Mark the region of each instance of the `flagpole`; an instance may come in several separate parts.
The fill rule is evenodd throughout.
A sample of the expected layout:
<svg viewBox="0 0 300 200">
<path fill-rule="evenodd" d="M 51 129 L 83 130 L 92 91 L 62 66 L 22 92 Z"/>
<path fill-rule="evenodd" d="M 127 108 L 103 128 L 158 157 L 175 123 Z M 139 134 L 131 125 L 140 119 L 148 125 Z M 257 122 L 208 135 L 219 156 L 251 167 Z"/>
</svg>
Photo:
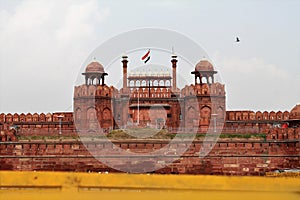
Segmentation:
<svg viewBox="0 0 300 200">
<path fill-rule="evenodd" d="M 150 80 L 148 80 L 148 84 L 149 86 L 148 89 L 149 87 L 148 92 L 148 96 L 150 99 Z"/>
<path fill-rule="evenodd" d="M 138 106 L 137 104 L 138 108 L 138 117 L 137 121 L 138 127 L 139 125 L 139 89 L 138 92 Z"/>
</svg>

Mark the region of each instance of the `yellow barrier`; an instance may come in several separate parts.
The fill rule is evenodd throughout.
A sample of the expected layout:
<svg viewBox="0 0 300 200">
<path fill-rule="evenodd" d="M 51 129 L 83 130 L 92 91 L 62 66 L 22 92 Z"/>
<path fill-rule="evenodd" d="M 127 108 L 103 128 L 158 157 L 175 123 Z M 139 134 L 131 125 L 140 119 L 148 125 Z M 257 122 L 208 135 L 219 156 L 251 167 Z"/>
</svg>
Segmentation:
<svg viewBox="0 0 300 200">
<path fill-rule="evenodd" d="M 273 172 L 268 172 L 267 171 L 266 176 L 273 177 L 299 177 L 300 179 L 300 172 L 283 172 L 279 173 Z"/>
<path fill-rule="evenodd" d="M 270 199 L 274 200 L 281 199 L 300 199 L 300 177 L 261 177 L 215 176 L 189 175 L 163 175 L 131 174 L 108 174 L 86 173 L 50 172 L 32 172 L 0 171 L 0 200 L 15 199 L 49 199 L 53 200 L 60 199 L 68 200 L 69 197 L 73 200 L 80 199 L 123 199 L 138 200 L 153 199 L 157 200 L 164 199 L 223 199 L 234 199 L 245 200 Z"/>
</svg>

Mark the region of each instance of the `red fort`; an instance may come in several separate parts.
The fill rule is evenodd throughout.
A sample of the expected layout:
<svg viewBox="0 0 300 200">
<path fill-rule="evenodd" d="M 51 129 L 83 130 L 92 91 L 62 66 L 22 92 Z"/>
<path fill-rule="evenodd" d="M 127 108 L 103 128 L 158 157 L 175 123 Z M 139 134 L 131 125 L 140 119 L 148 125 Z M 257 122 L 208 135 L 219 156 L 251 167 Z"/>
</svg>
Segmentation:
<svg viewBox="0 0 300 200">
<path fill-rule="evenodd" d="M 221 137 L 208 155 L 203 158 L 196 156 L 201 147 L 206 147 L 200 140 L 195 140 L 179 160 L 155 172 L 160 173 L 218 174 L 252 175 L 263 174 L 268 171 L 283 169 L 300 168 L 299 152 L 300 104 L 288 111 L 269 112 L 244 110 L 234 111 L 226 110 L 226 96 L 224 84 L 215 81 L 215 76 L 217 72 L 209 61 L 204 59 L 195 64 L 195 69 L 190 73 L 194 78 L 194 83 L 179 89 L 176 81 L 178 64 L 177 55 L 172 55 L 170 59 L 170 66 L 172 74 L 166 72 L 152 73 L 140 73 L 129 71 L 130 67 L 127 55 L 121 58 L 120 68 L 123 77 L 123 87 L 119 89 L 106 84 L 105 77 L 109 75 L 98 61 L 93 61 L 87 65 L 84 73 L 85 83 L 74 87 L 74 112 L 21 114 L 1 113 L 0 118 L 1 137 L 0 150 L 0 169 L 25 170 L 97 171 L 115 171 L 92 157 L 80 141 L 65 139 L 64 138 L 80 135 L 100 135 L 107 134 L 116 129 L 126 129 L 132 127 L 162 129 L 174 134 L 182 134 L 193 132 L 199 135 L 207 133 L 210 129 L 222 132 Z M 150 140 L 145 139 L 135 140 L 118 140 L 113 143 L 121 148 L 136 152 L 149 152 L 166 144 L 167 140 Z M 40 139 L 49 136 L 60 137 L 60 140 Z M 98 148 L 107 148 L 104 144 Z M 29 136 L 30 140 L 22 139 Z M 81 160 L 75 157 L 81 155 Z M 94 145 L 92 139 L 89 144 Z M 150 160 L 153 165 L 158 165 Z M 140 168 L 145 164 L 140 163 Z M 40 138 L 34 141 L 34 137 Z"/>
</svg>

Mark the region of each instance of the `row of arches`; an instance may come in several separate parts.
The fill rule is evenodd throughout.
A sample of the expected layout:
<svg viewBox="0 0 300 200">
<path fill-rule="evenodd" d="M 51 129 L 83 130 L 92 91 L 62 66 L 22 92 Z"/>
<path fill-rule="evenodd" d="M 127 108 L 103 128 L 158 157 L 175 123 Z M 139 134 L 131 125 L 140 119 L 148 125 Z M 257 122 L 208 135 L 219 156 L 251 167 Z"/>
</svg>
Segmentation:
<svg viewBox="0 0 300 200">
<path fill-rule="evenodd" d="M 86 119 L 88 121 L 94 121 L 99 119 L 106 120 L 111 120 L 111 116 L 112 116 L 110 108 L 106 107 L 99 112 L 95 107 L 89 107 L 85 113 L 79 108 L 76 109 L 75 114 L 75 119 L 78 120 Z"/>
<path fill-rule="evenodd" d="M 162 86 L 171 87 L 171 80 L 169 79 L 164 80 L 164 79 L 162 80 L 129 80 L 129 86 L 132 87 L 149 86 L 149 85 L 152 86 Z"/>
<path fill-rule="evenodd" d="M 193 119 L 199 119 L 208 122 L 212 116 L 212 114 L 214 114 L 216 115 L 212 117 L 215 117 L 219 119 L 223 119 L 224 117 L 224 109 L 220 106 L 217 108 L 216 113 L 212 113 L 211 108 L 208 106 L 203 106 L 199 111 L 192 106 L 190 106 L 187 110 L 187 118 L 188 120 Z"/>
<path fill-rule="evenodd" d="M 149 88 L 140 88 L 136 89 L 131 89 L 131 98 L 170 98 L 172 93 L 171 89 L 169 88 L 151 88 L 149 91 Z"/>
<path fill-rule="evenodd" d="M 119 97 L 119 93 L 118 89 L 114 88 L 113 86 L 109 87 L 106 85 L 102 86 L 102 85 L 83 85 L 79 86 L 76 86 L 74 90 L 74 97 L 89 96 L 100 96 L 116 98 Z M 192 85 L 184 87 L 181 91 L 181 97 L 192 95 L 225 95 L 224 85 L 218 83 L 210 85 L 206 84 L 200 85 Z M 170 85 L 167 80 L 166 84 L 156 84 L 153 86 L 158 86 L 158 88 L 150 88 L 150 97 L 164 97 L 168 98 L 171 94 Z M 149 97 L 149 89 L 147 83 L 143 82 L 143 85 L 133 85 L 140 88 L 135 89 L 133 86 L 130 90 L 130 93 L 137 97 L 135 94 L 136 89 L 139 93 L 143 93 L 143 97 Z M 165 93 L 165 95 L 161 95 L 160 93 Z M 164 88 L 159 88 L 160 85 Z"/>
<path fill-rule="evenodd" d="M 79 129 L 86 129 L 91 131 L 95 131 L 100 129 L 104 129 L 111 128 L 112 126 L 112 113 L 110 108 L 106 107 L 103 109 L 99 111 L 94 107 L 91 107 L 84 111 L 83 111 L 79 108 L 76 109 L 75 114 L 75 118 L 76 128 Z"/>
<path fill-rule="evenodd" d="M 104 85 L 105 80 L 104 76 L 100 75 L 101 76 L 94 75 L 89 77 L 86 76 L 85 80 L 85 84 L 88 85 L 100 85 L 100 84 Z"/>
<path fill-rule="evenodd" d="M 198 75 L 200 76 L 195 76 L 195 84 L 203 84 L 207 83 L 208 84 L 213 84 L 214 82 L 214 75 Z"/>
</svg>

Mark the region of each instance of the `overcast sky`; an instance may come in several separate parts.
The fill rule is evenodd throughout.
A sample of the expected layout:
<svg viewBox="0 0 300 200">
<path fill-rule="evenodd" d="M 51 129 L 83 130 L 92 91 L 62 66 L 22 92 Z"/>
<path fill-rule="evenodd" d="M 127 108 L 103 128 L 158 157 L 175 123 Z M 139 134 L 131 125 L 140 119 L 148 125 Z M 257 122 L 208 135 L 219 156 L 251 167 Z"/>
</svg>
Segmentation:
<svg viewBox="0 0 300 200">
<path fill-rule="evenodd" d="M 248 1 L 173 1 L 155 0 L 147 1 L 135 0 L 106 1 L 86 0 L 79 1 L 19 0 L 0 0 L 0 113 L 43 112 L 72 111 L 73 91 L 77 76 L 81 67 L 90 53 L 102 43 L 110 38 L 123 32 L 145 27 L 155 27 L 176 31 L 191 38 L 205 49 L 218 71 L 226 87 L 227 97 L 227 110 L 285 110 L 289 110 L 300 101 L 300 7 L 300 1 L 285 0 L 279 1 L 274 0 Z M 236 35 L 241 39 L 240 43 L 235 42 Z"/>
</svg>

